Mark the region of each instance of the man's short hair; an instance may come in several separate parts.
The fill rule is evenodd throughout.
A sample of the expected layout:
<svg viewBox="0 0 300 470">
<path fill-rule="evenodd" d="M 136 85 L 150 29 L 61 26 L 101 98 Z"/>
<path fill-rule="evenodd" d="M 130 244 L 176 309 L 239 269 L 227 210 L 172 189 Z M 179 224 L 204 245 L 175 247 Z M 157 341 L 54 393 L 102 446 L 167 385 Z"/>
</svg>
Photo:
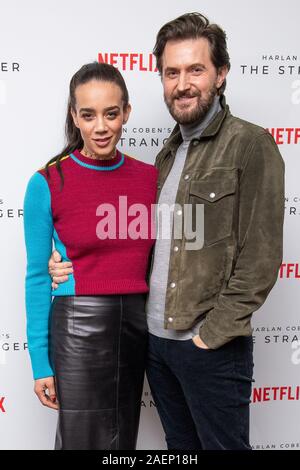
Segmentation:
<svg viewBox="0 0 300 470">
<path fill-rule="evenodd" d="M 206 38 L 209 43 L 211 60 L 217 71 L 222 67 L 225 66 L 230 70 L 230 60 L 227 48 L 226 35 L 223 29 L 216 24 L 210 24 L 209 20 L 203 15 L 196 12 L 185 14 L 165 24 L 159 31 L 157 35 L 156 42 L 153 52 L 157 61 L 157 67 L 161 75 L 162 73 L 162 58 L 165 46 L 168 41 L 179 41 L 189 39 L 193 39 Z M 226 85 L 226 79 L 219 90 L 220 95 L 224 92 Z"/>
</svg>

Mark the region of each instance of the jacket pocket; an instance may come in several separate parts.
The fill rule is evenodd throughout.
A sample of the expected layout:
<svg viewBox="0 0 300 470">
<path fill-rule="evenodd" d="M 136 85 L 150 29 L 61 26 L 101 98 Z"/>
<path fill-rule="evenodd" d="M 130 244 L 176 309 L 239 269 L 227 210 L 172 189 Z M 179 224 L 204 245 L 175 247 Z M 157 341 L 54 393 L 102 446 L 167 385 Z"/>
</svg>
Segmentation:
<svg viewBox="0 0 300 470">
<path fill-rule="evenodd" d="M 211 245 L 228 237 L 232 234 L 233 226 L 233 218 L 235 202 L 236 187 L 237 183 L 236 178 L 228 178 L 228 173 L 224 179 L 198 181 L 191 181 L 189 197 L 189 203 L 193 205 L 192 212 L 194 218 L 196 212 L 195 208 L 196 204 L 204 204 L 204 246 Z"/>
</svg>

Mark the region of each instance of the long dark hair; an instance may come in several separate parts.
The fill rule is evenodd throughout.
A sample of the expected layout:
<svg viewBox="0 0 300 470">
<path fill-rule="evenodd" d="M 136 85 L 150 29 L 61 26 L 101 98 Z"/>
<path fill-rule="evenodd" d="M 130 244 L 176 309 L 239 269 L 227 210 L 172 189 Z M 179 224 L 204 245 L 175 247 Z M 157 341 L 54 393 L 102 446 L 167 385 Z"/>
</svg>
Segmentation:
<svg viewBox="0 0 300 470">
<path fill-rule="evenodd" d="M 230 60 L 227 48 L 226 33 L 221 27 L 215 24 L 211 24 L 205 16 L 197 12 L 185 14 L 165 24 L 159 31 L 156 38 L 156 43 L 153 52 L 156 58 L 159 73 L 162 74 L 162 57 L 167 42 L 173 40 L 180 40 L 206 38 L 209 43 L 211 60 L 217 71 L 222 67 L 226 66 L 229 72 L 230 66 Z M 223 94 L 226 87 L 226 81 L 225 79 L 219 90 L 219 94 Z"/>
<path fill-rule="evenodd" d="M 45 167 L 47 176 L 50 179 L 49 165 L 55 163 L 55 166 L 61 178 L 61 189 L 64 183 L 64 178 L 61 166 L 61 160 L 68 155 L 77 149 L 81 149 L 84 145 L 80 130 L 75 126 L 71 112 L 71 110 L 76 111 L 76 103 L 75 92 L 77 87 L 90 81 L 95 80 L 114 83 L 120 87 L 122 94 L 123 105 L 125 109 L 129 102 L 129 94 L 124 79 L 119 70 L 111 65 L 104 63 L 93 62 L 84 65 L 75 73 L 71 79 L 69 89 L 69 95 L 66 120 L 65 125 L 66 145 L 60 153 L 48 161 Z"/>
</svg>

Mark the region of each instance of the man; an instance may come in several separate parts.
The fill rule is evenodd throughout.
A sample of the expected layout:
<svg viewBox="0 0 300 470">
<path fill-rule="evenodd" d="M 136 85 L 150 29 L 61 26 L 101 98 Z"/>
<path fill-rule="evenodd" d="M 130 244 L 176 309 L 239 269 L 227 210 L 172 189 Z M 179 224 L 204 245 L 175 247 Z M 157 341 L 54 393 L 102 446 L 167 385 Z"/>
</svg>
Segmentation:
<svg viewBox="0 0 300 470">
<path fill-rule="evenodd" d="M 176 207 L 172 218 L 187 223 L 198 205 L 204 207 L 204 244 L 198 249 L 191 248 L 186 232 L 181 238 L 174 236 L 175 224 L 171 237 L 157 239 L 150 272 L 150 292 L 147 304 L 149 335 L 149 346 L 147 376 L 165 432 L 168 449 L 249 449 L 249 408 L 253 367 L 251 315 L 262 305 L 276 280 L 282 257 L 282 236 L 284 205 L 284 164 L 272 137 L 264 129 L 232 116 L 225 101 L 224 92 L 230 64 L 225 33 L 219 26 L 212 24 L 201 14 L 191 12 L 164 25 L 159 31 L 154 51 L 162 81 L 166 105 L 177 124 L 155 163 L 160 172 L 158 203 Z M 58 274 L 69 274 L 51 260 L 50 270 L 55 282 L 59 280 Z M 186 203 L 191 205 L 193 211 L 187 214 L 182 209 Z"/>
</svg>

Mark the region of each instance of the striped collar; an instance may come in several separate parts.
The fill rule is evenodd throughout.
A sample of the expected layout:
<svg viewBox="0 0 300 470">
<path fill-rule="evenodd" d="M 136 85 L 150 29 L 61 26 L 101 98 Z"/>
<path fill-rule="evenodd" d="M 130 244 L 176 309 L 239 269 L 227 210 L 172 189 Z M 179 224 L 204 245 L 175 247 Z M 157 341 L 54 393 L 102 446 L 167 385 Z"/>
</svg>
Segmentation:
<svg viewBox="0 0 300 470">
<path fill-rule="evenodd" d="M 124 164 L 125 158 L 123 154 L 118 150 L 114 159 L 106 160 L 100 160 L 92 159 L 83 155 L 79 150 L 75 150 L 70 156 L 73 161 L 86 168 L 94 170 L 107 171 L 115 170 Z"/>
</svg>

